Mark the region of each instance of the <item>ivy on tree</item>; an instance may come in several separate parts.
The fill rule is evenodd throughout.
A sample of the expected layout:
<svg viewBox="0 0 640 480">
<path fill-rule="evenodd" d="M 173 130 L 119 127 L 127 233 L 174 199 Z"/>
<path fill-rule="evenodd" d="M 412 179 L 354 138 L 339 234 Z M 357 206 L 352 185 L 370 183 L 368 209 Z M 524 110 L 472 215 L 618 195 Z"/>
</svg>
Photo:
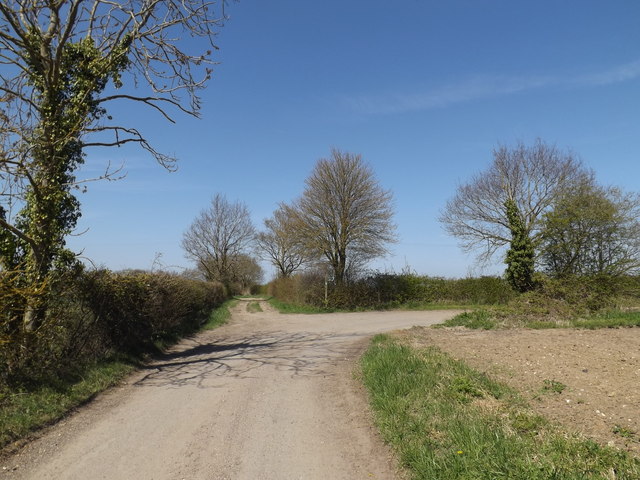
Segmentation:
<svg viewBox="0 0 640 480">
<path fill-rule="evenodd" d="M 215 32 L 224 22 L 224 0 L 160 0 L 149 2 L 126 0 L 115 2 L 76 0 L 5 0 L 0 3 L 0 189 L 0 265 L 11 281 L 13 290 L 25 292 L 12 302 L 18 312 L 22 311 L 22 328 L 29 332 L 40 327 L 45 317 L 47 285 L 52 286 L 55 271 L 74 263 L 74 255 L 65 249 L 65 238 L 75 227 L 82 211 L 73 190 L 88 179 L 76 179 L 77 170 L 85 161 L 87 148 L 137 144 L 149 152 L 164 168 L 173 169 L 175 158 L 157 152 L 137 127 L 123 122 L 135 121 L 135 108 L 121 123 L 108 114 L 108 106 L 114 102 L 128 102 L 136 106 L 150 108 L 172 123 L 175 111 L 198 116 L 200 102 L 197 93 L 210 77 Z M 193 42 L 186 51 L 181 37 L 201 37 L 208 43 L 202 54 L 192 54 Z M 118 173 L 107 166 L 98 179 L 112 178 Z M 10 322 L 16 328 L 15 314 Z"/>
<path fill-rule="evenodd" d="M 508 199 L 505 203 L 505 209 L 511 235 L 511 243 L 506 255 L 505 262 L 507 264 L 506 275 L 507 280 L 514 289 L 520 292 L 525 292 L 533 289 L 534 261 L 534 250 L 531 239 L 526 229 L 519 210 L 516 204 L 512 199 Z"/>
</svg>

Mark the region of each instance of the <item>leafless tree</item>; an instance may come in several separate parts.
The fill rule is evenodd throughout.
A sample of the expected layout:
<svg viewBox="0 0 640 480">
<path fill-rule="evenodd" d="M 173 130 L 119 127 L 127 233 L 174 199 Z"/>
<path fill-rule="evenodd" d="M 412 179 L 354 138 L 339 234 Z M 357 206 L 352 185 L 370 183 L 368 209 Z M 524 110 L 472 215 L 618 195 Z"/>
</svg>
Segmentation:
<svg viewBox="0 0 640 480">
<path fill-rule="evenodd" d="M 239 285 L 240 289 L 240 293 L 250 293 L 250 288 L 255 285 L 259 285 L 263 279 L 264 271 L 256 259 L 249 255 L 245 254 L 241 254 L 235 257 L 232 265 L 233 275 L 233 281 Z"/>
<path fill-rule="evenodd" d="M 4 269 L 18 269 L 23 272 L 22 280 L 35 285 L 44 282 L 53 265 L 68 262 L 69 253 L 64 250 L 65 238 L 75 227 L 81 208 L 72 191 L 73 187 L 89 179 L 77 179 L 75 173 L 83 162 L 87 148 L 137 144 L 146 150 L 163 166 L 173 170 L 175 159 L 156 150 L 149 142 L 131 114 L 117 118 L 109 114 L 109 107 L 117 102 L 148 108 L 171 122 L 176 111 L 198 117 L 200 104 L 197 94 L 210 77 L 215 33 L 224 21 L 224 0 L 2 0 L 0 4 L 0 234 L 0 261 Z M 30 330 L 37 328 L 43 317 L 42 302 L 34 296 L 27 304 L 24 324 Z M 207 43 L 200 53 L 193 53 L 194 43 L 183 42 L 183 37 L 199 37 Z M 107 165 L 101 178 L 112 178 L 118 174 Z"/>
<path fill-rule="evenodd" d="M 289 205 L 281 204 L 274 212 L 272 217 L 264 221 L 265 230 L 259 233 L 256 238 L 259 253 L 262 258 L 272 263 L 277 268 L 279 277 L 288 277 L 302 266 L 309 260 L 308 255 L 296 231 L 295 224 L 295 213 Z"/>
<path fill-rule="evenodd" d="M 362 161 L 361 156 L 339 151 L 334 149 L 331 154 L 331 158 L 318 160 L 311 174 L 306 180 L 306 187 L 300 199 L 296 201 L 293 208 L 295 227 L 304 246 L 312 256 L 324 257 L 331 267 L 336 284 L 343 284 L 360 267 L 372 259 L 387 254 L 387 245 L 395 241 L 395 227 L 393 220 L 392 193 L 380 186 L 371 168 Z"/>
<path fill-rule="evenodd" d="M 454 197 L 448 201 L 439 219 L 448 233 L 458 238 L 466 251 L 480 250 L 479 259 L 484 262 L 490 260 L 498 250 L 511 243 L 512 237 L 507 211 L 507 204 L 514 202 L 523 228 L 535 247 L 539 241 L 542 217 L 565 190 L 589 177 L 591 173 L 584 169 L 580 160 L 571 153 L 563 151 L 538 139 L 531 147 L 519 142 L 512 148 L 502 145 L 493 151 L 493 162 L 487 170 L 474 176 L 470 182 L 459 186 Z"/>
<path fill-rule="evenodd" d="M 239 257 L 251 251 L 255 237 L 255 230 L 250 218 L 250 214 L 246 206 L 240 202 L 230 203 L 222 194 L 216 194 L 213 198 L 209 207 L 203 210 L 184 234 L 182 244 L 188 258 L 192 259 L 208 280 L 217 280 L 228 286 L 235 280 L 235 264 Z"/>
<path fill-rule="evenodd" d="M 165 166 L 170 166 L 174 159 L 156 152 L 135 127 L 116 123 L 105 111 L 107 105 L 114 102 L 132 102 L 151 108 L 172 123 L 171 108 L 197 117 L 201 102 L 196 94 L 210 77 L 216 29 L 224 22 L 224 0 L 122 0 L 116 1 L 94 0 L 6 0 L 0 3 L 0 63 L 6 65 L 0 73 L 3 133 L 6 159 L 24 160 L 32 146 L 31 136 L 52 114 L 75 116 L 64 135 L 73 138 L 101 132 L 111 135 L 111 139 L 82 141 L 83 146 L 112 146 L 135 142 L 146 148 Z M 181 38 L 185 36 L 206 38 L 208 46 L 199 54 L 193 54 Z M 26 175 L 26 165 L 11 164 L 16 175 Z M 50 114 L 46 107 L 60 109 Z M 140 94 L 146 85 L 149 95 Z M 69 85 L 70 81 L 85 85 Z M 99 106 L 98 111 L 87 108 Z M 48 98 L 59 94 L 62 98 Z M 57 105 L 60 100 L 68 105 Z"/>
</svg>

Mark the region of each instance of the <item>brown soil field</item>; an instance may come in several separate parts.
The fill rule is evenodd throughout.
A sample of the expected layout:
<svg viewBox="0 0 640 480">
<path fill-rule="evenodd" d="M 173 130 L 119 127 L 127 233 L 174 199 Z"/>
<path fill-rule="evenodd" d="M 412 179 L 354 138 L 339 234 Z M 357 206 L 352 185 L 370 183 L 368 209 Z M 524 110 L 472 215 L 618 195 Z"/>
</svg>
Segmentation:
<svg viewBox="0 0 640 480">
<path fill-rule="evenodd" d="M 581 434 L 602 443 L 626 450 L 640 457 L 640 328 L 626 328 L 591 330 L 569 329 L 537 330 L 523 329 L 488 331 L 467 329 L 462 327 L 437 329 L 416 327 L 397 334 L 416 347 L 434 345 L 458 359 L 519 391 L 534 410 L 565 427 L 568 431 Z"/>
</svg>

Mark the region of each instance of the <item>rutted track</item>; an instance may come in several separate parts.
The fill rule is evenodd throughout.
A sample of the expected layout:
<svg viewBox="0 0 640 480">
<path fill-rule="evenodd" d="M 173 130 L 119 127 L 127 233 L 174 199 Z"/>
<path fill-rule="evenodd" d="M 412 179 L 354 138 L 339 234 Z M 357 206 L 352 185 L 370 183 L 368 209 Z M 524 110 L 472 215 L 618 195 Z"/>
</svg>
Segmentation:
<svg viewBox="0 0 640 480">
<path fill-rule="evenodd" d="M 2 477 L 16 479 L 110 479 L 197 480 L 384 479 L 397 478 L 393 460 L 374 432 L 363 395 L 352 374 L 354 362 L 373 333 L 441 322 L 457 313 L 452 311 L 410 312 L 405 311 L 315 315 L 281 315 L 262 302 L 263 313 L 247 313 L 245 301 L 235 307 L 230 324 L 184 341 L 167 354 L 131 377 L 125 385 L 107 392 L 66 420 L 48 430 L 43 436 L 3 462 Z"/>
</svg>

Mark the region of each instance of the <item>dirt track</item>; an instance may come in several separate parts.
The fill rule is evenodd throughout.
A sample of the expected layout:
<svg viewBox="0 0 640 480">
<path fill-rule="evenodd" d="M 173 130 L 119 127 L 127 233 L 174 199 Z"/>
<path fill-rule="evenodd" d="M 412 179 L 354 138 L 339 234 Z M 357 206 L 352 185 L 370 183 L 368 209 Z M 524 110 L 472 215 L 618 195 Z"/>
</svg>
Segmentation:
<svg viewBox="0 0 640 480">
<path fill-rule="evenodd" d="M 126 384 L 103 395 L 74 415 L 52 428 L 17 454 L 3 461 L 0 477 L 15 479 L 199 480 L 390 479 L 398 478 L 390 454 L 375 434 L 363 394 L 352 375 L 353 361 L 367 344 L 366 338 L 379 332 L 440 322 L 458 312 L 380 312 L 318 315 L 279 315 L 262 302 L 263 313 L 247 313 L 245 302 L 239 302 L 229 324 L 186 341 L 147 368 L 131 377 Z"/>
</svg>

